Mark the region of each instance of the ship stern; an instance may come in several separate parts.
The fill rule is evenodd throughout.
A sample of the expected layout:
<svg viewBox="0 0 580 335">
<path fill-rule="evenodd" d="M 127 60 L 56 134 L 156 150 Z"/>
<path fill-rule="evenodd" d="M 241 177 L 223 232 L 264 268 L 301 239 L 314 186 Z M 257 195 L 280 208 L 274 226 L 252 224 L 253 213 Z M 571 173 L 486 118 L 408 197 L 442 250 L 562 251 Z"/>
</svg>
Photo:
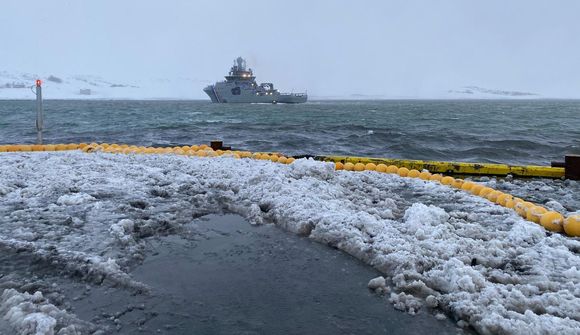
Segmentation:
<svg viewBox="0 0 580 335">
<path fill-rule="evenodd" d="M 281 103 L 286 103 L 290 104 L 297 103 L 304 103 L 306 102 L 308 97 L 306 93 L 284 93 L 279 96 L 278 102 Z"/>
</svg>

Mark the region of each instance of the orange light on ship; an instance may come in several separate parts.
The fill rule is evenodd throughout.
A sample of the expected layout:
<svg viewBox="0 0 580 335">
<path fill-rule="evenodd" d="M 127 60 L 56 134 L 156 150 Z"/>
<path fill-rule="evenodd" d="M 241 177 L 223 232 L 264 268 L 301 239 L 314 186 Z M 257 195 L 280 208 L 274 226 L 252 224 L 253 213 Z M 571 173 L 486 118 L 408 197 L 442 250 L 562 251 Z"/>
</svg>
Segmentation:
<svg viewBox="0 0 580 335">
<path fill-rule="evenodd" d="M 39 87 L 42 85 L 42 81 L 39 79 L 37 79 L 36 82 L 36 86 Z"/>
</svg>

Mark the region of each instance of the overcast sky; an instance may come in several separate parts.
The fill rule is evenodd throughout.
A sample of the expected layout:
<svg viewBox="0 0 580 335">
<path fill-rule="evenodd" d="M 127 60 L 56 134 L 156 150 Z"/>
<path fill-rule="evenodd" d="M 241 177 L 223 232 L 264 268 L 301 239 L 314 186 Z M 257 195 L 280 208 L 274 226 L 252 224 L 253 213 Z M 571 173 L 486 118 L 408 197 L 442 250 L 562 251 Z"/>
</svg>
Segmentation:
<svg viewBox="0 0 580 335">
<path fill-rule="evenodd" d="M 98 0 L 0 0 L 0 70 L 62 74 L 90 74 L 118 80 L 153 77 L 158 78 L 188 77 L 211 81 L 222 79 L 236 56 L 245 56 L 260 81 L 270 81 L 287 90 L 305 90 L 314 95 L 374 94 L 392 96 L 430 96 L 437 92 L 473 85 L 491 88 L 534 92 L 553 97 L 580 97 L 580 1 L 513 1 L 465 1 L 408 1 L 314 1 L 290 1 Z"/>
</svg>

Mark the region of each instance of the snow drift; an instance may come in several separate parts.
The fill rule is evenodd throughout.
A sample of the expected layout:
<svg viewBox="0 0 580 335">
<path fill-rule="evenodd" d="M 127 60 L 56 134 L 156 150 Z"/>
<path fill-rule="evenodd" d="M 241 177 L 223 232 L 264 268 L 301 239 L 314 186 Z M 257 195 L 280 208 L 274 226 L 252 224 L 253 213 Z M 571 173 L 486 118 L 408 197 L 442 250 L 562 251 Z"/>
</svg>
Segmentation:
<svg viewBox="0 0 580 335">
<path fill-rule="evenodd" d="M 331 164 L 302 159 L 288 165 L 246 159 L 189 157 L 169 155 L 143 155 L 85 154 L 78 152 L 41 153 L 0 154 L 0 245 L 6 248 L 23 248 L 67 271 L 78 274 L 84 280 L 122 286 L 138 292 L 148 289 L 144 284 L 133 281 L 125 271 L 128 265 L 144 257 L 142 240 L 149 236 L 172 233 L 195 217 L 210 213 L 238 213 L 254 224 L 272 223 L 288 230 L 345 251 L 384 273 L 387 285 L 391 286 L 390 300 L 396 308 L 412 313 L 424 311 L 440 315 L 444 312 L 456 318 L 460 326 L 471 325 L 482 334 L 579 333 L 580 326 L 580 240 L 546 232 L 542 227 L 522 219 L 513 212 L 478 197 L 431 182 L 372 172 L 355 173 L 335 170 Z M 47 320 L 36 328 L 62 330 L 71 325 Z M 0 310 L 15 325 L 21 325 L 30 315 L 22 314 L 20 319 L 10 316 L 6 306 Z M 545 205 L 564 208 L 566 198 Z M 37 293 L 30 292 L 24 298 L 33 300 Z M 4 290 L 5 295 L 25 294 Z M 555 187 L 551 181 L 544 181 L 546 187 Z M 521 190 L 523 185 L 506 183 Z"/>
</svg>

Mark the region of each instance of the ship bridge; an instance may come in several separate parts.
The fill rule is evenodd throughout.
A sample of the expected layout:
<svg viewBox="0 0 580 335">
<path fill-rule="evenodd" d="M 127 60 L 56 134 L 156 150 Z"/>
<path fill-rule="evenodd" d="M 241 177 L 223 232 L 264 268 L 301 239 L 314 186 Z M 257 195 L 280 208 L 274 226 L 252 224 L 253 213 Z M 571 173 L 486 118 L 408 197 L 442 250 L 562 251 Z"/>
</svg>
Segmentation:
<svg viewBox="0 0 580 335">
<path fill-rule="evenodd" d="M 242 57 L 238 57 L 238 58 L 234 60 L 234 64 L 231 68 L 229 74 L 225 77 L 227 81 L 246 80 L 253 81 L 256 79 L 253 75 L 252 69 L 246 69 L 246 61 Z"/>
</svg>

